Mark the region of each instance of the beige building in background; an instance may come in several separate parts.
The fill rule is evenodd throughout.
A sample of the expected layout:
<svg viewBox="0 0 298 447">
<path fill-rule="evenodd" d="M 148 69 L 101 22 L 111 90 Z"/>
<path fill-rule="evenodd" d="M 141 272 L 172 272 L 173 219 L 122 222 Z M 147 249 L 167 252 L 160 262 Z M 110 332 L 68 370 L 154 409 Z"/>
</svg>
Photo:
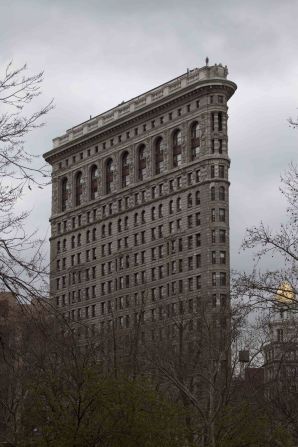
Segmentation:
<svg viewBox="0 0 298 447">
<path fill-rule="evenodd" d="M 78 326 L 79 336 L 84 337 L 95 331 L 105 334 L 116 328 L 127 338 L 134 327 L 138 324 L 142 343 L 149 339 L 164 340 L 174 336 L 173 317 L 183 314 L 188 319 L 190 330 L 196 329 L 199 319 L 200 303 L 205 302 L 211 315 L 219 315 L 229 302 L 229 167 L 227 124 L 227 102 L 236 90 L 236 84 L 227 79 L 228 69 L 220 64 L 189 70 L 180 76 L 83 123 L 70 129 L 63 135 L 53 140 L 54 147 L 43 156 L 52 167 L 51 264 L 50 288 L 53 301 L 66 317 L 84 324 Z"/>
</svg>

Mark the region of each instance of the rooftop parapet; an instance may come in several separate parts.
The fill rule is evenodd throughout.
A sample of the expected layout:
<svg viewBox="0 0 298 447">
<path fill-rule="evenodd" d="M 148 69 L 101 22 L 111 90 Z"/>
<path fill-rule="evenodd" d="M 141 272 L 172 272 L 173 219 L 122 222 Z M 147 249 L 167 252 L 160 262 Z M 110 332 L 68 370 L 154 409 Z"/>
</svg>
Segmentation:
<svg viewBox="0 0 298 447">
<path fill-rule="evenodd" d="M 101 114 L 66 131 L 64 135 L 57 137 L 53 140 L 53 148 L 56 148 L 62 145 L 78 138 L 115 121 L 136 111 L 145 106 L 149 105 L 178 91 L 183 89 L 188 86 L 197 82 L 206 80 L 227 79 L 228 71 L 227 66 L 222 66 L 222 64 L 216 64 L 212 67 L 207 65 L 201 68 L 196 68 L 189 70 L 184 74 L 169 81 L 143 94 L 128 101 L 124 102 L 113 108 Z"/>
</svg>

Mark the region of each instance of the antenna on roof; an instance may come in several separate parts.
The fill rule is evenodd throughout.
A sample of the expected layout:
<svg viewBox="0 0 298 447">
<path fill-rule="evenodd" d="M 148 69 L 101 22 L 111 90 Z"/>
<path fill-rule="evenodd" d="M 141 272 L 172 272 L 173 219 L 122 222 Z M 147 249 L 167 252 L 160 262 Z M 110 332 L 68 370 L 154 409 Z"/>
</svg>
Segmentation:
<svg viewBox="0 0 298 447">
<path fill-rule="evenodd" d="M 209 62 L 209 58 L 207 57 L 206 56 L 205 63 L 206 61 L 206 66 L 208 66 Z"/>
</svg>

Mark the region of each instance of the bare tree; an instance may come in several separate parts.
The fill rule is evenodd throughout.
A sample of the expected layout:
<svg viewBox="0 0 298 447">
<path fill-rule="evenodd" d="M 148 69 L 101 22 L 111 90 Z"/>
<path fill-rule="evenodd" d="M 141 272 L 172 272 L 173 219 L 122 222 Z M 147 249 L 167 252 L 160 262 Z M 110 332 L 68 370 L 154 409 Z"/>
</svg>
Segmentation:
<svg viewBox="0 0 298 447">
<path fill-rule="evenodd" d="M 12 62 L 5 69 L 0 75 L 0 103 L 1 107 L 0 122 L 0 291 L 8 290 L 23 301 L 39 294 L 44 278 L 44 269 L 42 253 L 42 241 L 37 240 L 34 233 L 28 234 L 24 227 L 28 212 L 16 212 L 16 206 L 27 189 L 31 190 L 36 187 L 43 188 L 48 181 L 48 173 L 45 166 L 37 166 L 38 157 L 27 151 L 24 146 L 24 138 L 35 129 L 44 125 L 43 118 L 53 107 L 52 102 L 34 111 L 29 111 L 35 98 L 41 94 L 41 84 L 43 80 L 43 72 L 32 75 L 26 75 L 26 65 L 14 69 Z"/>
<path fill-rule="evenodd" d="M 288 205 L 287 210 L 286 223 L 281 224 L 278 231 L 274 231 L 267 225 L 262 222 L 259 226 L 255 226 L 247 230 L 242 246 L 243 250 L 250 249 L 254 249 L 256 264 L 251 274 L 243 273 L 239 274 L 237 285 L 239 294 L 247 297 L 250 303 L 263 308 L 270 306 L 275 303 L 275 298 L 277 293 L 285 303 L 289 302 L 293 308 L 293 301 L 297 304 L 298 280 L 298 210 L 297 206 L 298 190 L 298 172 L 297 167 L 292 163 L 285 175 L 281 177 L 282 184 L 280 189 L 287 201 Z M 260 267 L 262 260 L 266 260 L 268 256 L 274 258 L 278 267 L 274 270 L 262 270 Z"/>
</svg>

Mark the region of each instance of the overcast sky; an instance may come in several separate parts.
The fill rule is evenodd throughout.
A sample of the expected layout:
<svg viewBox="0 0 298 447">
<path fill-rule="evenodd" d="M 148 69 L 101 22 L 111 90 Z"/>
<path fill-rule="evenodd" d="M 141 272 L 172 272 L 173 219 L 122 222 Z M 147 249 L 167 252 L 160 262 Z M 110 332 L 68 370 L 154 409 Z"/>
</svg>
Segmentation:
<svg viewBox="0 0 298 447">
<path fill-rule="evenodd" d="M 287 117 L 298 115 L 298 0 L 205 1 L 197 0 L 86 0 L 82 1 L 70 0 L 0 0 L 0 59 L 2 69 L 12 58 L 16 66 L 27 63 L 31 72 L 45 71 L 43 94 L 36 102 L 36 106 L 43 104 L 54 96 L 56 108 L 47 118 L 47 125 L 27 139 L 27 148 L 36 154 L 42 154 L 51 148 L 53 138 L 62 134 L 69 128 L 120 103 L 144 92 L 185 72 L 187 68 L 202 67 L 207 55 L 211 65 L 220 62 L 229 67 L 229 79 L 237 83 L 238 89 L 229 104 L 229 151 L 231 159 L 230 178 L 231 182 L 230 197 L 231 244 L 232 264 L 234 268 L 245 268 L 250 262 L 247 254 L 237 254 L 246 227 L 264 220 L 276 227 L 286 207 L 279 193 L 279 178 L 292 160 L 297 162 L 297 146 L 298 132 L 288 128 Z M 50 191 L 50 187 L 43 191 L 33 190 L 24 197 L 22 206 L 32 208 L 30 224 L 49 237 Z"/>
</svg>

